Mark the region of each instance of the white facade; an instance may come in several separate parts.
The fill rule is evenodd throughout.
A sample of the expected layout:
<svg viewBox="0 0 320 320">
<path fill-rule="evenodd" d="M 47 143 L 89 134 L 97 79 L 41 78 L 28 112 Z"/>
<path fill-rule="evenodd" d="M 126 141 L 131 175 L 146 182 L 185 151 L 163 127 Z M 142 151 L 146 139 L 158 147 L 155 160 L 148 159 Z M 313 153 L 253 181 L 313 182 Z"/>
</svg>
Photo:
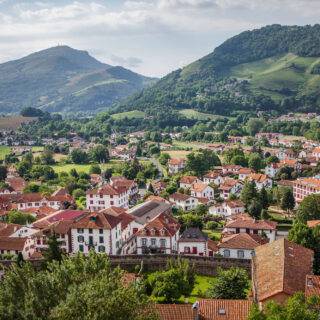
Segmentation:
<svg viewBox="0 0 320 320">
<path fill-rule="evenodd" d="M 181 209 L 184 211 L 188 211 L 193 210 L 198 206 L 199 202 L 197 198 L 193 197 L 190 196 L 189 198 L 185 200 L 183 199 L 178 199 L 169 197 L 169 201 L 174 203 L 174 207 L 178 208 L 176 209 Z"/>
<path fill-rule="evenodd" d="M 273 178 L 275 177 L 279 170 L 278 166 L 276 165 L 271 164 L 265 167 L 265 173 L 268 177 Z"/>
<path fill-rule="evenodd" d="M 93 229 L 83 228 L 71 229 L 72 247 L 72 253 L 82 252 L 85 254 L 89 253 L 90 249 L 94 249 L 96 252 L 105 253 L 109 255 L 113 255 L 118 254 L 118 252 L 121 248 L 121 223 L 118 223 L 116 227 L 110 230 L 106 229 Z"/>
<path fill-rule="evenodd" d="M 192 188 L 191 191 L 191 196 L 199 198 L 205 198 L 211 200 L 215 199 L 214 198 L 214 189 L 212 187 L 208 186 L 207 186 L 202 190 L 196 190 Z"/>
<path fill-rule="evenodd" d="M 242 249 L 243 248 L 236 249 L 224 248 L 220 246 L 219 251 L 219 252 L 222 256 L 226 258 L 243 259 L 251 259 L 254 254 L 254 250 Z"/>
<path fill-rule="evenodd" d="M 184 255 L 190 255 L 194 256 L 195 255 L 202 256 L 206 256 L 208 255 L 208 251 L 207 242 L 193 242 L 179 241 L 178 246 L 178 253 Z"/>
<path fill-rule="evenodd" d="M 209 214 L 216 215 L 221 215 L 227 217 L 234 215 L 241 214 L 245 212 L 245 207 L 243 206 L 230 206 L 225 202 L 220 205 L 215 205 L 210 207 L 209 210 Z"/>
<path fill-rule="evenodd" d="M 270 242 L 272 242 L 276 240 L 276 236 L 277 234 L 276 229 L 271 230 L 261 229 L 242 228 L 225 227 L 223 231 L 223 233 L 240 233 L 257 234 L 261 236 L 266 235 Z"/>
<path fill-rule="evenodd" d="M 113 206 L 115 207 L 128 208 L 129 206 L 129 191 L 127 190 L 122 193 L 112 195 L 107 194 L 103 194 L 87 193 L 86 196 L 86 206 L 88 210 L 93 211 L 99 211 L 105 209 L 107 209 Z"/>
<path fill-rule="evenodd" d="M 18 210 L 22 210 L 30 208 L 37 208 L 41 207 L 46 206 L 50 207 L 56 210 L 59 210 L 61 207 L 61 202 L 59 201 L 51 200 L 47 200 L 46 198 L 42 198 L 44 199 L 37 201 L 33 201 L 19 202 L 18 205 Z"/>
</svg>

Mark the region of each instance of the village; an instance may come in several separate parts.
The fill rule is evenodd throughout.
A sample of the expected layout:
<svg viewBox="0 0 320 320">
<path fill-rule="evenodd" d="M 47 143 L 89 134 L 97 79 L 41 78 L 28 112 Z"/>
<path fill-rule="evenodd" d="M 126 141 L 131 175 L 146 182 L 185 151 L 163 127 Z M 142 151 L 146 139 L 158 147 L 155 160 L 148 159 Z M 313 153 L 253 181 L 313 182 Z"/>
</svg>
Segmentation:
<svg viewBox="0 0 320 320">
<path fill-rule="evenodd" d="M 257 133 L 254 138 L 258 142 L 262 140 L 268 142 L 267 146 L 252 147 L 246 143 L 247 137 L 229 136 L 227 143 L 182 143 L 176 133 L 166 134 L 167 142 L 147 141 L 145 132 L 129 133 L 121 139 L 116 135 L 112 136 L 108 147 L 99 150 L 108 154 L 95 163 L 72 162 L 72 153 L 89 151 L 102 146 L 73 134 L 70 139 L 45 139 L 40 142 L 43 147 L 36 146 L 36 141 L 25 141 L 23 146 L 10 142 L 3 157 L 0 197 L 0 258 L 5 263 L 19 259 L 33 263 L 41 261 L 50 241 L 54 236 L 63 254 L 71 256 L 81 253 L 87 255 L 92 251 L 111 257 L 139 257 L 156 256 L 206 259 L 211 262 L 225 260 L 237 267 L 242 260 L 251 263 L 251 295 L 246 300 L 201 300 L 192 308 L 187 305 L 159 305 L 159 311 L 166 320 L 165 313 L 177 313 L 176 319 L 193 319 L 211 309 L 221 316 L 234 310 L 242 310 L 237 319 L 247 319 L 253 301 L 261 306 L 271 300 L 282 303 L 296 292 L 304 292 L 306 296 L 320 293 L 320 277 L 313 275 L 314 255 L 313 251 L 289 240 L 290 232 L 294 228 L 301 203 L 310 196 L 320 193 L 320 172 L 318 164 L 320 157 L 320 143 L 300 137 L 291 137 L 276 133 Z M 313 219 L 310 211 L 304 216 L 305 228 L 313 229 L 320 225 L 320 219 Z M 45 158 L 50 169 L 46 174 L 30 175 L 35 167 L 39 167 Z M 148 167 L 153 173 L 140 178 L 138 172 Z M 59 146 L 69 151 L 57 157 L 55 150 L 59 150 Z M 76 187 L 72 187 L 62 179 L 71 178 Z M 27 170 L 21 170 L 21 163 L 29 162 Z M 68 174 L 60 168 L 65 165 L 71 170 Z M 136 165 L 139 170 L 134 174 L 130 173 Z M 119 170 L 119 166 L 127 166 L 127 170 Z M 7 139 L 2 141 L 3 146 L 9 143 Z"/>
</svg>

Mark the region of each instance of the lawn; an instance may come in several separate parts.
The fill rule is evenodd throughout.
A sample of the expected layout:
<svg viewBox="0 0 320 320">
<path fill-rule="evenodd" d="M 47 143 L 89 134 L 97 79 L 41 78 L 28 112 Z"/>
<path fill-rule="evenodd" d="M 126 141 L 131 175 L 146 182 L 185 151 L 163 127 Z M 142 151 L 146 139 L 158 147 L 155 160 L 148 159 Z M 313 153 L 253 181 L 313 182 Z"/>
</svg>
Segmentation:
<svg viewBox="0 0 320 320">
<path fill-rule="evenodd" d="M 170 155 L 171 158 L 186 158 L 189 153 L 191 153 L 191 151 L 177 150 L 167 150 L 169 151 L 164 151 L 161 153 L 166 153 Z"/>
<path fill-rule="evenodd" d="M 112 118 L 116 120 L 121 120 L 126 118 L 131 119 L 135 118 L 142 119 L 145 117 L 145 112 L 136 110 L 134 110 L 126 112 L 118 113 L 111 115 Z"/>
<path fill-rule="evenodd" d="M 0 160 L 4 160 L 4 159 L 6 155 L 10 154 L 11 148 L 7 146 L 0 146 Z"/>
<path fill-rule="evenodd" d="M 193 303 L 202 298 L 205 298 L 205 295 L 207 291 L 211 286 L 214 282 L 215 278 L 210 276 L 208 276 L 196 275 L 195 278 L 196 282 L 193 290 L 190 296 L 188 297 L 181 297 L 178 302 L 185 303 Z"/>
<path fill-rule="evenodd" d="M 57 164 L 51 166 L 54 170 L 57 173 L 66 172 L 70 172 L 71 169 L 75 169 L 79 172 L 83 172 L 88 173 L 92 164 Z M 101 164 L 100 166 L 102 170 L 106 170 L 104 169 L 115 167 L 115 166 L 120 164 L 121 162 L 122 161 L 112 160 L 111 161 L 105 164 Z"/>
<path fill-rule="evenodd" d="M 213 230 L 205 229 L 202 231 L 205 232 L 208 236 L 211 239 L 215 241 L 216 241 L 220 240 L 221 236 L 221 231 L 217 230 L 211 231 Z"/>
<path fill-rule="evenodd" d="M 196 110 L 192 109 L 184 109 L 178 112 L 189 119 L 204 120 L 214 120 L 218 118 L 223 118 L 222 116 L 211 114 L 200 112 Z"/>
</svg>

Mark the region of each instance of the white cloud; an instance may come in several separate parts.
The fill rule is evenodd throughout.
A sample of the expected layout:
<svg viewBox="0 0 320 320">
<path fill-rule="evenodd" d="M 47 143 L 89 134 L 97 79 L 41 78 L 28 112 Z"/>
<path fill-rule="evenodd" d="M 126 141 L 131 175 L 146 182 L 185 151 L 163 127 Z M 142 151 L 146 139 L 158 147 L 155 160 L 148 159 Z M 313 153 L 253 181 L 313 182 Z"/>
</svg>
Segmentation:
<svg viewBox="0 0 320 320">
<path fill-rule="evenodd" d="M 304 24 L 317 22 L 320 9 L 320 1 L 316 0 L 166 0 L 137 0 L 117 1 L 118 5 L 110 5 L 110 0 L 80 0 L 76 1 L 66 0 L 49 1 L 45 0 L 31 1 L 14 1 L 10 10 L 9 1 L 0 1 L 0 60 L 22 56 L 27 53 L 61 43 L 66 44 L 98 54 L 98 58 L 113 60 L 128 67 L 131 65 L 135 71 L 156 75 L 164 74 L 178 66 L 180 61 L 192 61 L 211 51 L 214 47 L 230 36 L 245 30 L 272 23 L 293 24 Z M 134 61 L 129 57 L 139 57 L 144 62 Z"/>
</svg>

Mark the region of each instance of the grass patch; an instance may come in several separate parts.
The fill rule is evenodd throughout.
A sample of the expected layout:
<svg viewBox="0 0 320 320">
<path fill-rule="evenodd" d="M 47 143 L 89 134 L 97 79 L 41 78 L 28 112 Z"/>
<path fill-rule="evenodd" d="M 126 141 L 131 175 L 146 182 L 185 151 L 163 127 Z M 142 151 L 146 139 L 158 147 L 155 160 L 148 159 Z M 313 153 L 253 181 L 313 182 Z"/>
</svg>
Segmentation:
<svg viewBox="0 0 320 320">
<path fill-rule="evenodd" d="M 179 111 L 179 113 L 189 119 L 204 120 L 214 120 L 220 118 L 224 118 L 224 117 L 217 115 L 210 114 L 197 111 L 198 110 L 190 109 L 184 109 Z"/>
<path fill-rule="evenodd" d="M 121 113 L 117 113 L 110 116 L 115 120 L 121 120 L 126 118 L 131 119 L 135 118 L 139 119 L 143 119 L 145 116 L 146 115 L 145 112 L 136 110 L 132 110 L 134 111 L 123 112 Z"/>
<path fill-rule="evenodd" d="M 70 173 L 71 169 L 75 169 L 79 172 L 82 172 L 89 173 L 90 167 L 94 164 L 58 164 L 50 166 L 54 169 L 54 171 L 57 173 L 66 172 Z M 111 161 L 105 164 L 100 164 L 101 169 L 104 170 L 109 168 L 113 168 L 121 163 L 121 161 L 113 160 L 111 160 Z"/>
<path fill-rule="evenodd" d="M 205 298 L 205 295 L 207 291 L 213 284 L 215 280 L 215 277 L 208 276 L 196 275 L 195 278 L 195 285 L 192 292 L 190 296 L 186 297 L 181 297 L 178 302 L 185 303 L 183 302 L 193 303 L 202 298 Z"/>
<path fill-rule="evenodd" d="M 33 117 L 13 116 L 6 116 L 4 117 L 0 117 L 0 130 L 15 130 L 19 128 L 23 123 L 29 123 L 38 119 L 37 117 Z"/>
<path fill-rule="evenodd" d="M 161 153 L 166 153 L 170 155 L 171 158 L 184 158 L 184 160 L 187 156 L 187 155 L 191 153 L 191 151 L 179 150 L 167 150 L 169 151 L 165 151 Z"/>
<path fill-rule="evenodd" d="M 221 236 L 221 231 L 219 230 L 214 230 L 204 229 L 203 232 L 207 234 L 209 238 L 215 241 L 216 241 L 220 240 Z"/>
<path fill-rule="evenodd" d="M 7 146 L 0 146 L 0 160 L 4 160 L 5 156 L 9 154 L 10 154 L 11 150 L 11 148 Z"/>
</svg>

